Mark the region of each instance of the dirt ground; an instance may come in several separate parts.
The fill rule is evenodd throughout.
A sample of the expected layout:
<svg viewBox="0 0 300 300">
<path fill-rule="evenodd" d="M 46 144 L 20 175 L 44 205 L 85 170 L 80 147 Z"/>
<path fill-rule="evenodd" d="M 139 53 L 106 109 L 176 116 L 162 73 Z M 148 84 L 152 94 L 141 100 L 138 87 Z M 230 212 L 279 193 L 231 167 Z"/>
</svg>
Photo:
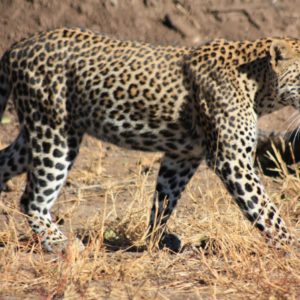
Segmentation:
<svg viewBox="0 0 300 300">
<path fill-rule="evenodd" d="M 105 245 L 110 240 L 124 248 L 133 242 L 141 242 L 146 226 L 160 155 L 128 151 L 86 137 L 81 148 L 81 153 L 54 209 L 54 216 L 63 223 L 62 228 L 71 236 L 80 229 L 90 236 L 91 242 L 82 255 L 70 248 L 67 254 L 58 256 L 42 253 L 38 248 L 30 251 L 25 238 L 23 242 L 20 235 L 30 235 L 25 218 L 18 211 L 18 201 L 24 185 L 24 176 L 13 179 L 10 184 L 11 192 L 1 194 L 0 207 L 0 299 L 238 299 L 300 299 L 300 264 L 299 253 L 294 252 L 288 257 L 268 248 L 261 238 L 245 220 L 215 175 L 203 164 L 189 185 L 170 223 L 170 229 L 179 234 L 185 244 L 190 245 L 205 240 L 216 241 L 216 249 L 206 254 L 189 245 L 183 253 L 175 255 L 164 251 L 147 251 L 139 252 L 119 250 Z M 209 0 L 205 1 L 189 0 L 52 0 L 0 0 L 0 54 L 14 42 L 33 32 L 64 26 L 75 26 L 84 27 L 120 38 L 162 44 L 198 46 L 201 42 L 220 37 L 232 40 L 254 39 L 266 36 L 285 36 L 300 37 L 300 0 Z M 300 177 L 285 176 L 275 182 L 268 178 L 263 179 L 270 194 L 275 200 L 290 225 L 299 229 L 300 206 L 299 197 Z M 288 108 L 263 118 L 260 124 L 266 130 L 287 130 L 292 109 Z M 10 109 L 6 114 L 6 123 L 0 125 L 0 144 L 3 148 L 14 139 L 18 130 L 16 118 Z"/>
</svg>

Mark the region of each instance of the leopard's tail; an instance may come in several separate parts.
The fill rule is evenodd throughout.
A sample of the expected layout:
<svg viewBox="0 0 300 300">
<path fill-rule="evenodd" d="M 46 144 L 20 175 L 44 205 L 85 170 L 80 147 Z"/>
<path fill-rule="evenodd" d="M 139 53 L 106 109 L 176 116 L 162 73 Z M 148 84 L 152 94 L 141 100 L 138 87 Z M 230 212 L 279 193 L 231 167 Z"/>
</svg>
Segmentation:
<svg viewBox="0 0 300 300">
<path fill-rule="evenodd" d="M 9 97 L 10 96 L 12 87 L 11 86 L 10 76 L 9 67 L 9 54 L 7 51 L 2 57 L 0 61 L 0 120 L 1 120 L 7 104 Z"/>
</svg>

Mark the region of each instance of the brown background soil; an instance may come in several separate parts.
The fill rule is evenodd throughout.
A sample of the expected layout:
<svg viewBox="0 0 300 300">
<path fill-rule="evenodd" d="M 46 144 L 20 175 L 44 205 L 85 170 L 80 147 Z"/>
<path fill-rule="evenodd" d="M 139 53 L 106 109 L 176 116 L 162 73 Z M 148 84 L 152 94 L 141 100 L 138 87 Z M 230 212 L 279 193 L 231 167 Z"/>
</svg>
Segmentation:
<svg viewBox="0 0 300 300">
<path fill-rule="evenodd" d="M 63 1 L 57 0 L 48 1 L 44 0 L 0 0 L 0 50 L 4 50 L 13 42 L 33 32 L 63 26 L 76 26 L 87 27 L 96 31 L 107 33 L 123 39 L 131 39 L 156 43 L 167 44 L 194 45 L 200 42 L 218 37 L 230 39 L 253 39 L 265 36 L 291 36 L 298 37 L 300 31 L 299 0 L 222 0 L 143 0 L 67 0 Z M 174 23 L 174 30 L 170 29 L 165 23 Z"/>
</svg>

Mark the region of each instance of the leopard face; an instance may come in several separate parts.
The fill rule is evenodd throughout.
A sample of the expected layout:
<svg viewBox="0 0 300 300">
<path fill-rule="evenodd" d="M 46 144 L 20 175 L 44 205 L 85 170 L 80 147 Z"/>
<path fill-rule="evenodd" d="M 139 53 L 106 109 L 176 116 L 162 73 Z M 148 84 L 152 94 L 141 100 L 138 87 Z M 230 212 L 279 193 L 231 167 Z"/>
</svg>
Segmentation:
<svg viewBox="0 0 300 300">
<path fill-rule="evenodd" d="M 278 101 L 294 107 L 299 110 L 300 108 L 300 46 L 296 43 L 289 43 L 281 41 L 277 41 L 272 44 L 270 51 L 271 59 L 271 64 L 277 79 L 276 83 L 277 87 Z"/>
</svg>

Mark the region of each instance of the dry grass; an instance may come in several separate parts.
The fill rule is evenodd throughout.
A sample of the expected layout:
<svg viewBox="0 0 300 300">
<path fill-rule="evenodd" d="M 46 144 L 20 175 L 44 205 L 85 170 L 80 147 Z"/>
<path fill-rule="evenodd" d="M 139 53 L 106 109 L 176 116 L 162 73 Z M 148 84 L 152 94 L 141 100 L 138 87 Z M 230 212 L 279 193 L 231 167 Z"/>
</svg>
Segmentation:
<svg viewBox="0 0 300 300">
<path fill-rule="evenodd" d="M 13 191 L 3 195 L 0 204 L 0 299 L 181 299 L 300 299 L 300 259 L 299 248 L 290 248 L 286 254 L 267 247 L 259 233 L 246 221 L 219 181 L 205 166 L 201 167 L 186 190 L 178 207 L 168 226 L 170 230 L 180 235 L 186 247 L 181 254 L 172 254 L 166 251 L 148 250 L 138 252 L 132 245 L 144 245 L 144 231 L 147 226 L 155 177 L 158 166 L 158 156 L 126 151 L 87 139 L 82 148 L 82 153 L 54 210 L 54 215 L 64 223 L 63 229 L 72 238 L 79 229 L 82 234 L 88 237 L 89 242 L 85 250 L 79 253 L 74 243 L 70 243 L 65 254 L 56 255 L 43 253 L 37 245 L 33 246 L 25 239 L 20 239 L 20 235 L 31 236 L 25 217 L 18 211 L 18 200 L 24 179 L 20 177 L 13 180 Z M 276 182 L 264 177 L 267 189 L 274 200 L 281 208 L 282 214 L 291 227 L 299 229 L 300 204 L 299 200 L 300 178 L 286 176 Z M 205 251 L 196 247 L 202 241 L 209 246 Z"/>
</svg>

